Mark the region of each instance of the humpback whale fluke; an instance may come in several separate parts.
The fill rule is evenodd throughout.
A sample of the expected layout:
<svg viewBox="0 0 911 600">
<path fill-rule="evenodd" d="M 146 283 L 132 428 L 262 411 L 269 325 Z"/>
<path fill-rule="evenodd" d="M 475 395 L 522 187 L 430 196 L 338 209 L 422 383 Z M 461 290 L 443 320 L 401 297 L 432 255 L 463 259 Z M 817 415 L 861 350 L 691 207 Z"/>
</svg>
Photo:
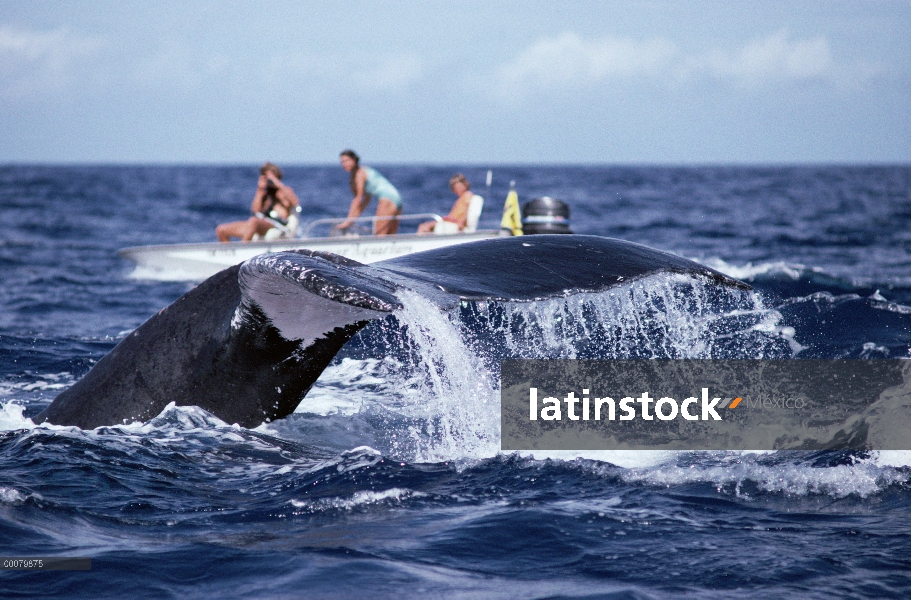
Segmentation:
<svg viewBox="0 0 911 600">
<path fill-rule="evenodd" d="M 350 266 L 361 264 L 327 253 L 300 251 L 260 256 L 212 276 L 140 326 L 97 363 L 80 381 L 57 397 L 35 420 L 87 428 L 147 420 L 158 415 L 170 403 L 199 406 L 229 423 L 251 426 L 290 414 L 342 346 L 368 322 L 401 307 L 387 283 L 362 276 Z"/>
<path fill-rule="evenodd" d="M 199 406 L 225 421 L 250 427 L 291 414 L 341 347 L 367 323 L 402 308 L 394 293 L 401 288 L 411 289 L 446 307 L 459 301 L 500 300 L 526 301 L 602 290 L 662 271 L 709 278 L 721 285 L 749 289 L 747 285 L 694 262 L 631 242 L 593 236 L 569 235 L 542 235 L 495 239 L 452 246 L 365 265 L 332 254 L 305 250 L 261 255 L 214 275 L 144 323 L 97 363 L 81 380 L 58 396 L 34 421 L 89 428 L 146 420 L 158 415 L 170 403 Z"/>
</svg>

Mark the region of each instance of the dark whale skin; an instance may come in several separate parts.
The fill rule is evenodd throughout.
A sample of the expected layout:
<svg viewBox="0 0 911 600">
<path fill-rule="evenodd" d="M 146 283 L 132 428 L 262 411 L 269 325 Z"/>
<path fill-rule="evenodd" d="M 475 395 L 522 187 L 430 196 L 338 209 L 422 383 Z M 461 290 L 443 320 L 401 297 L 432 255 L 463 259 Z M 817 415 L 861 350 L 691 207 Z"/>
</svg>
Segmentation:
<svg viewBox="0 0 911 600">
<path fill-rule="evenodd" d="M 248 327 L 232 333 L 231 322 L 240 300 L 240 291 L 237 281 L 237 265 L 211 277 L 153 317 L 123 340 L 76 384 L 62 393 L 34 420 L 89 429 L 101 426 L 148 420 L 158 415 L 172 401 L 179 405 L 187 404 L 186 399 L 228 422 L 250 427 L 291 413 L 337 352 L 367 321 L 333 332 L 325 339 L 316 342 L 305 360 L 293 356 L 298 344 L 284 339 L 266 324 L 258 331 Z"/>
</svg>

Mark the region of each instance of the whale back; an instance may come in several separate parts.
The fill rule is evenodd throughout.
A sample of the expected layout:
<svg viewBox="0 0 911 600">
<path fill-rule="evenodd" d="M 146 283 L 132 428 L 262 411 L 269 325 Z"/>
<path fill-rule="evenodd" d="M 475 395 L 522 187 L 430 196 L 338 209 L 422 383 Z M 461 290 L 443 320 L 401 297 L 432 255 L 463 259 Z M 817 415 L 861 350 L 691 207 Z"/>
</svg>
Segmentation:
<svg viewBox="0 0 911 600">
<path fill-rule="evenodd" d="M 596 292 L 662 272 L 675 273 L 707 278 L 718 284 L 741 289 L 751 289 L 747 284 L 687 259 L 638 244 L 616 239 L 585 235 L 536 235 L 498 238 L 477 243 L 451 246 L 432 251 L 416 253 L 380 262 L 372 265 L 407 278 L 414 287 L 418 282 L 463 300 L 495 300 L 528 301 L 569 295 L 580 292 Z"/>
</svg>

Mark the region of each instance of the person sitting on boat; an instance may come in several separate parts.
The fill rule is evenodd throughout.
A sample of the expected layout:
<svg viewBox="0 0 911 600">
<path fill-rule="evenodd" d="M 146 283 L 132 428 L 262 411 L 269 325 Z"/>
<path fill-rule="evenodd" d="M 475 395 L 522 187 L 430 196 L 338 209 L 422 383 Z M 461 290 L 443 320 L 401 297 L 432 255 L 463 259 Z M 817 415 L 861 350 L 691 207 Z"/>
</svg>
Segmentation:
<svg viewBox="0 0 911 600">
<path fill-rule="evenodd" d="M 292 188 L 281 181 L 283 176 L 281 169 L 271 162 L 266 162 L 260 169 L 258 185 L 251 207 L 252 216 L 244 221 L 238 221 L 217 225 L 216 234 L 220 242 L 229 242 L 233 236 L 246 243 L 255 239 L 271 240 L 285 237 L 294 238 L 299 224 L 299 201 Z"/>
<path fill-rule="evenodd" d="M 354 224 L 356 218 L 360 216 L 369 203 L 372 197 L 376 197 L 378 201 L 376 216 L 381 218 L 375 221 L 374 228 L 375 235 L 397 234 L 399 222 L 394 218 L 402 213 L 403 202 L 398 191 L 389 181 L 373 168 L 359 165 L 359 157 L 353 150 L 347 149 L 340 153 L 340 161 L 343 168 L 350 173 L 350 188 L 354 195 L 345 221 L 335 227 L 339 230 L 346 230 Z"/>
<path fill-rule="evenodd" d="M 461 173 L 457 173 L 450 178 L 449 183 L 451 189 L 457 198 L 449 214 L 440 221 L 430 221 L 419 224 L 418 233 L 428 233 L 447 234 L 461 232 L 472 232 L 476 230 L 478 220 L 483 204 L 483 198 L 470 192 L 470 183 Z"/>
</svg>

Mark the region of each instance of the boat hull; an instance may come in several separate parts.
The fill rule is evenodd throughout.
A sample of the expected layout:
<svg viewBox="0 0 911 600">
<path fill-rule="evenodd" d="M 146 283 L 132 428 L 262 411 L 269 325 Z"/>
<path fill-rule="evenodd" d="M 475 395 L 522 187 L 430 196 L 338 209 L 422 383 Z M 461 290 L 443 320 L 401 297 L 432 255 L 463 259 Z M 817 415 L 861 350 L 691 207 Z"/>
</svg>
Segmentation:
<svg viewBox="0 0 911 600">
<path fill-rule="evenodd" d="M 425 235 L 407 234 L 379 237 L 306 238 L 243 243 L 202 243 L 141 246 L 125 248 L 119 251 L 118 255 L 134 263 L 136 267 L 130 275 L 132 278 L 165 281 L 201 281 L 224 269 L 264 253 L 301 249 L 330 252 L 366 264 L 414 253 L 469 242 L 498 237 L 499 231 L 491 230 L 465 234 L 443 235 Z"/>
</svg>

